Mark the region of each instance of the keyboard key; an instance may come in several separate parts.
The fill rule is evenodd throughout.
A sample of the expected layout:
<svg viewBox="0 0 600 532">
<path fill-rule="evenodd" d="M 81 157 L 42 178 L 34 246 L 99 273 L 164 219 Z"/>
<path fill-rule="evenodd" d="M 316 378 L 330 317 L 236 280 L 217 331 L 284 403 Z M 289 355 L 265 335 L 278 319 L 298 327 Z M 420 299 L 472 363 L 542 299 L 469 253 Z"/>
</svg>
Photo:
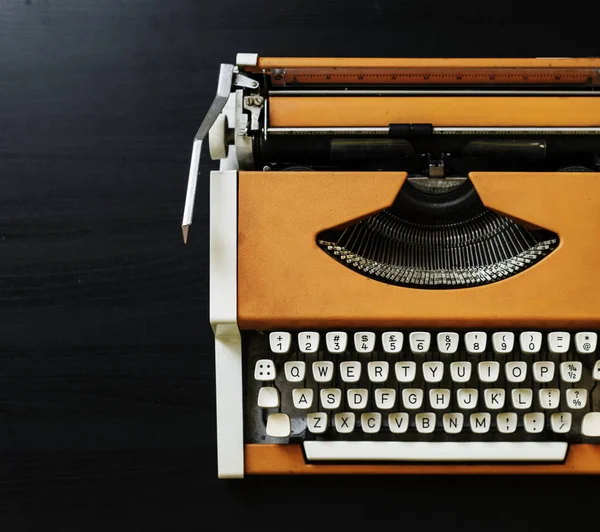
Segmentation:
<svg viewBox="0 0 600 532">
<path fill-rule="evenodd" d="M 551 427 L 553 432 L 558 433 L 567 433 L 570 431 L 572 423 L 572 413 L 567 413 L 561 412 L 559 413 L 553 413 L 551 416 Z"/>
<path fill-rule="evenodd" d="M 478 363 L 478 374 L 480 381 L 488 383 L 495 382 L 498 380 L 500 371 L 500 366 L 499 362 L 493 361 L 486 361 Z"/>
<path fill-rule="evenodd" d="M 551 409 L 558 408 L 560 401 L 560 389 L 544 388 L 539 390 L 539 401 L 541 408 L 546 409 Z"/>
<path fill-rule="evenodd" d="M 382 340 L 383 350 L 387 353 L 391 354 L 401 352 L 403 345 L 403 332 L 390 331 L 382 334 Z"/>
<path fill-rule="evenodd" d="M 311 331 L 309 332 L 302 332 L 298 333 L 298 342 L 299 350 L 304 353 L 308 354 L 317 352 L 319 346 L 320 336 L 318 332 Z"/>
<path fill-rule="evenodd" d="M 521 352 L 525 354 L 534 354 L 538 353 L 541 349 L 542 343 L 542 336 L 541 332 L 531 331 L 527 331 L 520 334 L 520 344 Z"/>
<path fill-rule="evenodd" d="M 360 353 L 370 353 L 374 350 L 376 337 L 375 333 L 371 332 L 358 332 L 354 334 L 354 342 L 355 350 Z"/>
<path fill-rule="evenodd" d="M 305 362 L 301 361 L 289 361 L 284 364 L 284 369 L 285 377 L 288 382 L 299 382 L 304 380 L 305 376 L 306 366 Z"/>
<path fill-rule="evenodd" d="M 363 388 L 359 388 L 355 389 L 347 389 L 347 400 L 349 407 L 354 410 L 363 409 L 367 406 L 368 396 L 368 390 Z"/>
<path fill-rule="evenodd" d="M 563 354 L 568 352 L 570 343 L 570 334 L 566 332 L 552 332 L 548 334 L 548 347 L 550 352 L 554 354 Z"/>
<path fill-rule="evenodd" d="M 514 333 L 510 332 L 497 332 L 492 335 L 492 341 L 494 352 L 497 354 L 507 354 L 512 352 L 514 347 Z"/>
<path fill-rule="evenodd" d="M 546 383 L 550 382 L 554 379 L 555 367 L 554 362 L 548 361 L 541 361 L 533 363 L 533 375 L 536 382 L 541 383 Z"/>
<path fill-rule="evenodd" d="M 443 426 L 446 433 L 452 434 L 456 434 L 461 432 L 463 427 L 464 419 L 464 415 L 461 413 L 447 413 L 443 415 Z"/>
<path fill-rule="evenodd" d="M 291 424 L 290 419 L 288 415 L 283 413 L 272 413 L 267 417 L 266 434 L 272 437 L 286 438 L 290 436 L 291 432 Z"/>
<path fill-rule="evenodd" d="M 348 336 L 346 332 L 336 331 L 326 333 L 326 343 L 328 352 L 333 353 L 343 353 L 346 351 L 347 347 Z"/>
<path fill-rule="evenodd" d="M 485 332 L 477 331 L 475 332 L 469 332 L 465 334 L 465 346 L 467 353 L 472 354 L 480 354 L 485 352 L 487 341 L 487 335 Z"/>
<path fill-rule="evenodd" d="M 324 383 L 329 382 L 332 380 L 334 372 L 334 366 L 333 362 L 329 361 L 319 361 L 317 362 L 313 362 L 312 366 L 313 376 L 314 380 L 319 383 Z"/>
<path fill-rule="evenodd" d="M 327 428 L 328 416 L 326 413 L 319 412 L 315 413 L 307 413 L 307 427 L 309 431 L 314 434 L 321 434 L 325 432 Z"/>
<path fill-rule="evenodd" d="M 256 362 L 254 376 L 255 380 L 260 381 L 266 382 L 275 380 L 276 376 L 276 371 L 275 366 L 273 361 L 268 359 L 261 359 Z"/>
<path fill-rule="evenodd" d="M 384 382 L 388 379 L 389 369 L 389 363 L 386 361 L 372 361 L 374 362 L 369 362 L 367 367 L 368 371 L 369 381 L 378 383 Z"/>
<path fill-rule="evenodd" d="M 432 409 L 445 409 L 449 407 L 450 403 L 451 393 L 449 389 L 431 389 L 429 393 L 429 399 L 430 405 Z"/>
<path fill-rule="evenodd" d="M 470 425 L 472 433 L 486 433 L 489 431 L 491 424 L 491 415 L 488 413 L 475 413 L 470 415 Z"/>
<path fill-rule="evenodd" d="M 432 383 L 436 383 L 441 381 L 443 377 L 444 369 L 444 363 L 437 361 L 432 362 L 427 362 L 423 363 L 423 375 L 426 382 Z"/>
<path fill-rule="evenodd" d="M 487 408 L 492 410 L 496 410 L 501 409 L 504 407 L 506 395 L 506 390 L 498 388 L 496 389 L 486 389 L 484 392 L 484 401 Z"/>
<path fill-rule="evenodd" d="M 564 382 L 568 382 L 572 383 L 577 382 L 581 379 L 582 371 L 582 363 L 578 361 L 570 361 L 568 362 L 564 362 L 560 364 L 560 372 L 561 378 Z"/>
<path fill-rule="evenodd" d="M 459 408 L 468 410 L 476 407 L 478 399 L 478 389 L 458 389 L 457 392 L 457 397 Z"/>
<path fill-rule="evenodd" d="M 593 370 L 593 376 L 594 380 L 600 380 L 600 360 L 598 360 L 595 364 Z"/>
<path fill-rule="evenodd" d="M 307 409 L 311 407 L 313 402 L 314 392 L 313 388 L 302 388 L 300 389 L 294 389 L 292 392 L 292 398 L 295 408 L 300 409 Z"/>
<path fill-rule="evenodd" d="M 542 432 L 544 428 L 545 418 L 544 413 L 526 413 L 523 418 L 524 426 L 526 433 L 537 433 Z"/>
<path fill-rule="evenodd" d="M 342 393 L 339 388 L 326 388 L 320 390 L 320 399 L 322 407 L 326 409 L 338 409 L 341 403 Z"/>
<path fill-rule="evenodd" d="M 453 354 L 457 352 L 459 343 L 459 334 L 454 332 L 440 332 L 437 336 L 437 347 L 439 352 L 445 354 Z"/>
<path fill-rule="evenodd" d="M 360 362 L 356 361 L 345 361 L 340 363 L 340 371 L 341 377 L 344 382 L 351 383 L 358 382 L 360 379 L 362 366 Z"/>
<path fill-rule="evenodd" d="M 364 433 L 376 433 L 380 431 L 381 425 L 381 420 L 382 418 L 381 413 L 363 413 L 361 416 L 361 427 Z"/>
<path fill-rule="evenodd" d="M 409 417 L 407 413 L 390 413 L 388 416 L 388 424 L 390 432 L 397 434 L 406 432 L 408 428 L 409 422 Z"/>
<path fill-rule="evenodd" d="M 515 409 L 527 409 L 531 407 L 533 398 L 533 390 L 526 388 L 522 388 L 520 389 L 513 389 L 511 394 L 512 396 L 512 404 Z"/>
<path fill-rule="evenodd" d="M 509 382 L 515 383 L 519 383 L 524 381 L 526 377 L 527 373 L 527 366 L 526 362 L 520 361 L 507 362 L 505 366 L 506 377 Z"/>
<path fill-rule="evenodd" d="M 471 362 L 452 362 L 450 366 L 451 377 L 454 382 L 461 383 L 470 381 L 472 367 Z"/>
<path fill-rule="evenodd" d="M 416 374 L 416 363 L 411 361 L 404 362 L 397 362 L 395 365 L 395 373 L 396 379 L 400 382 L 405 383 L 409 383 L 414 381 Z"/>
<path fill-rule="evenodd" d="M 584 436 L 592 437 L 596 437 L 600 436 L 600 412 L 590 412 L 585 415 L 582 422 L 582 426 L 581 431 Z"/>
<path fill-rule="evenodd" d="M 380 388 L 375 390 L 374 394 L 376 407 L 382 410 L 387 410 L 393 408 L 395 404 L 396 400 L 396 390 L 392 388 Z"/>
<path fill-rule="evenodd" d="M 409 336 L 409 342 L 411 351 L 415 354 L 428 352 L 430 348 L 431 338 L 431 334 L 428 332 L 412 332 Z"/>
<path fill-rule="evenodd" d="M 575 409 L 582 409 L 586 407 L 587 401 L 587 390 L 579 388 L 572 388 L 566 390 L 566 404 L 568 408 Z"/>
<path fill-rule="evenodd" d="M 582 354 L 586 354 L 595 352 L 597 347 L 597 333 L 593 332 L 580 332 L 575 335 L 575 344 L 577 353 Z"/>
<path fill-rule="evenodd" d="M 262 387 L 259 391 L 257 403 L 260 408 L 275 408 L 279 407 L 280 402 L 279 397 L 279 392 L 277 388 L 273 387 Z"/>
<path fill-rule="evenodd" d="M 354 430 L 355 420 L 355 414 L 351 412 L 344 413 L 339 413 L 335 414 L 334 418 L 334 422 L 336 430 L 340 433 L 350 433 Z"/>
<path fill-rule="evenodd" d="M 505 412 L 497 414 L 496 419 L 496 425 L 499 432 L 506 434 L 515 432 L 517 428 L 518 422 L 518 417 L 516 413 Z"/>
<path fill-rule="evenodd" d="M 418 433 L 431 433 L 435 431 L 436 415 L 433 413 L 418 413 L 415 417 L 415 422 Z"/>
<path fill-rule="evenodd" d="M 274 353 L 281 354 L 285 354 L 289 352 L 291 344 L 291 334 L 288 332 L 283 332 L 277 331 L 270 333 L 269 338 L 270 350 Z"/>
<path fill-rule="evenodd" d="M 408 409 L 418 409 L 422 406 L 423 398 L 423 389 L 404 389 L 402 392 L 402 398 L 404 407 Z"/>
</svg>

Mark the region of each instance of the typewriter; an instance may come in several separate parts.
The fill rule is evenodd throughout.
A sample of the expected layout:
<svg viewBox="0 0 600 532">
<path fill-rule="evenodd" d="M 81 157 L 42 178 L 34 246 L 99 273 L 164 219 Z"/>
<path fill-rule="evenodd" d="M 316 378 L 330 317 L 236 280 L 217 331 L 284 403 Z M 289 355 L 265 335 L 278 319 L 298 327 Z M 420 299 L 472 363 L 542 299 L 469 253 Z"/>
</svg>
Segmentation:
<svg viewBox="0 0 600 532">
<path fill-rule="evenodd" d="M 194 140 L 183 226 L 184 241 L 190 229 L 202 142 L 208 138 L 211 158 L 221 164 L 210 176 L 210 318 L 215 338 L 218 460 L 218 476 L 230 478 L 253 474 L 600 473 L 600 348 L 600 253 L 596 247 L 600 224 L 600 58 L 470 59 L 265 58 L 240 53 L 235 65 L 221 64 L 216 97 Z"/>
</svg>

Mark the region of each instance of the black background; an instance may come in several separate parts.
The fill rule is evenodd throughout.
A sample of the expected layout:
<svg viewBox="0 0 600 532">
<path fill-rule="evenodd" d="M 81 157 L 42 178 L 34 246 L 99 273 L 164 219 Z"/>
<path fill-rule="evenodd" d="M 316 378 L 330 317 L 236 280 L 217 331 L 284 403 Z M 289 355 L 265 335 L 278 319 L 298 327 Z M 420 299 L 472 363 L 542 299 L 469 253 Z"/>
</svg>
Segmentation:
<svg viewBox="0 0 600 532">
<path fill-rule="evenodd" d="M 475 477 L 252 478 L 241 481 L 217 481 L 216 464 L 212 335 L 208 322 L 208 169 L 215 166 L 205 157 L 190 245 L 181 244 L 180 225 L 192 138 L 215 92 L 219 62 L 233 62 L 237 51 L 282 56 L 600 56 L 597 2 L 568 3 L 401 1 L 133 0 L 0 0 L 0 530 L 213 530 L 213 518 L 223 526 L 278 527 L 329 525 L 344 527 L 366 519 L 362 526 L 452 528 L 470 521 L 478 527 L 504 529 L 526 523 L 530 529 L 558 524 L 581 527 L 586 517 L 594 519 L 600 478 Z"/>
</svg>

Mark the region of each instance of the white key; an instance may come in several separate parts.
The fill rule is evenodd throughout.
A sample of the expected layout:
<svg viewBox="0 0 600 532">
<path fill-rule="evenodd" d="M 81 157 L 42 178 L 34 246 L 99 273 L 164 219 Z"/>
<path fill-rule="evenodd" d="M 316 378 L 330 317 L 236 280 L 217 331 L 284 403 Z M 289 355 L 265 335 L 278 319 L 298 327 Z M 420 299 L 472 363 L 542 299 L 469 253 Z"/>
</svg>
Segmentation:
<svg viewBox="0 0 600 532">
<path fill-rule="evenodd" d="M 381 420 L 382 418 L 381 413 L 363 413 L 361 416 L 361 425 L 363 432 L 368 433 L 376 433 L 380 431 L 381 425 Z"/>
<path fill-rule="evenodd" d="M 374 350 L 376 337 L 375 333 L 371 332 L 358 332 L 354 334 L 354 344 L 356 352 L 365 353 L 370 353 Z"/>
<path fill-rule="evenodd" d="M 435 429 L 436 415 L 433 413 L 418 413 L 415 417 L 415 421 L 416 427 L 418 432 L 423 433 L 432 433 Z"/>
<path fill-rule="evenodd" d="M 382 410 L 387 410 L 393 408 L 395 404 L 396 400 L 396 390 L 392 388 L 380 388 L 376 389 L 374 394 L 376 407 Z"/>
<path fill-rule="evenodd" d="M 320 399 L 322 407 L 326 409 L 335 409 L 339 408 L 341 403 L 342 393 L 339 388 L 326 388 L 320 390 Z"/>
<path fill-rule="evenodd" d="M 368 396 L 368 390 L 363 388 L 356 389 L 347 389 L 347 401 L 350 408 L 355 410 L 358 409 L 363 409 L 367 406 Z"/>
<path fill-rule="evenodd" d="M 597 347 L 597 333 L 593 332 L 580 332 L 575 335 L 575 341 L 576 351 L 580 354 L 586 354 L 595 352 Z"/>
<path fill-rule="evenodd" d="M 449 389 L 431 389 L 429 393 L 429 400 L 431 408 L 436 409 L 445 409 L 449 407 L 450 402 L 451 394 Z"/>
<path fill-rule="evenodd" d="M 485 352 L 487 341 L 487 333 L 479 331 L 469 332 L 465 334 L 465 345 L 466 351 L 470 354 L 479 354 Z"/>
<path fill-rule="evenodd" d="M 497 414 L 496 419 L 496 423 L 498 431 L 506 434 L 515 432 L 517 428 L 518 421 L 518 417 L 516 413 L 506 412 Z"/>
<path fill-rule="evenodd" d="M 595 364 L 593 370 L 593 376 L 594 380 L 600 380 L 600 360 L 598 360 Z"/>
<path fill-rule="evenodd" d="M 437 336 L 437 347 L 439 352 L 445 354 L 453 354 L 457 352 L 459 343 L 459 334 L 455 332 L 440 332 Z"/>
<path fill-rule="evenodd" d="M 493 361 L 483 361 L 478 364 L 478 375 L 480 381 L 488 383 L 495 382 L 498 380 L 500 371 L 500 366 L 499 362 Z"/>
<path fill-rule="evenodd" d="M 520 348 L 522 353 L 527 354 L 534 354 L 538 353 L 541 349 L 542 343 L 542 333 L 535 331 L 528 331 L 520 333 Z"/>
<path fill-rule="evenodd" d="M 585 415 L 582 422 L 582 426 L 581 431 L 584 436 L 593 437 L 600 436 L 600 412 L 590 412 Z"/>
<path fill-rule="evenodd" d="M 408 427 L 409 421 L 409 417 L 407 413 L 390 413 L 388 416 L 388 423 L 390 432 L 395 433 L 402 433 L 406 432 Z"/>
<path fill-rule="evenodd" d="M 548 361 L 541 361 L 533 363 L 533 372 L 534 380 L 539 383 L 546 383 L 550 382 L 554 379 L 555 367 L 554 362 Z"/>
<path fill-rule="evenodd" d="M 318 332 L 310 331 L 298 333 L 298 340 L 299 350 L 304 353 L 308 354 L 317 352 L 318 348 L 319 348 L 320 336 Z"/>
<path fill-rule="evenodd" d="M 323 383 L 329 382 L 332 380 L 334 372 L 334 366 L 333 362 L 329 361 L 317 361 L 312 364 L 313 377 L 316 382 Z"/>
<path fill-rule="evenodd" d="M 396 379 L 400 382 L 406 383 L 413 382 L 415 378 L 416 374 L 416 363 L 411 361 L 404 362 L 397 362 L 395 365 L 395 373 Z"/>
<path fill-rule="evenodd" d="M 346 332 L 338 331 L 335 331 L 326 333 L 326 340 L 327 350 L 331 353 L 343 353 L 346 351 L 347 347 L 348 336 Z"/>
<path fill-rule="evenodd" d="M 566 390 L 566 403 L 568 408 L 575 409 L 581 409 L 586 407 L 587 401 L 587 390 L 583 389 L 572 388 Z"/>
<path fill-rule="evenodd" d="M 391 354 L 401 352 L 403 345 L 403 332 L 391 331 L 382 334 L 382 338 L 383 350 L 387 353 Z"/>
<path fill-rule="evenodd" d="M 434 362 L 424 362 L 422 367 L 424 379 L 426 382 L 435 383 L 442 381 L 444 370 L 444 364 L 438 360 Z"/>
<path fill-rule="evenodd" d="M 305 377 L 306 365 L 304 361 L 289 361 L 284 364 L 284 369 L 285 377 L 288 382 L 298 382 L 303 381 Z"/>
<path fill-rule="evenodd" d="M 303 388 L 299 389 L 294 389 L 292 392 L 292 398 L 295 408 L 300 409 L 307 409 L 311 407 L 313 402 L 314 394 L 314 390 L 310 388 Z"/>
<path fill-rule="evenodd" d="M 266 433 L 268 436 L 275 437 L 286 438 L 290 436 L 291 432 L 291 424 L 290 419 L 288 415 L 283 413 L 272 413 L 267 417 Z"/>
<path fill-rule="evenodd" d="M 452 362 L 450 366 L 451 377 L 454 382 L 462 383 L 470 380 L 471 376 L 472 367 L 471 362 Z"/>
<path fill-rule="evenodd" d="M 360 380 L 361 372 L 362 367 L 360 362 L 356 361 L 345 361 L 340 363 L 340 371 L 341 377 L 344 382 L 351 383 L 357 382 Z"/>
<path fill-rule="evenodd" d="M 339 413 L 335 414 L 334 418 L 334 422 L 336 430 L 340 433 L 350 433 L 354 430 L 355 420 L 355 414 L 351 412 L 344 413 Z"/>
<path fill-rule="evenodd" d="M 328 415 L 326 413 L 319 412 L 315 413 L 307 413 L 307 425 L 309 432 L 316 434 L 320 434 L 325 432 L 327 428 Z"/>
<path fill-rule="evenodd" d="M 470 428 L 473 433 L 486 433 L 489 431 L 491 424 L 491 415 L 488 413 L 475 413 L 470 415 Z"/>
<path fill-rule="evenodd" d="M 527 363 L 522 361 L 514 361 L 506 363 L 505 368 L 506 377 L 509 382 L 515 383 L 519 383 L 524 381 L 526 377 L 527 373 Z"/>
<path fill-rule="evenodd" d="M 504 407 L 506 395 L 506 391 L 503 389 L 495 389 L 486 389 L 484 392 L 484 399 L 486 407 L 491 410 L 496 410 L 501 409 Z"/>
<path fill-rule="evenodd" d="M 369 381 L 378 383 L 386 381 L 388 377 L 389 371 L 389 363 L 386 361 L 373 361 L 369 362 L 367 367 L 368 371 Z"/>
<path fill-rule="evenodd" d="M 545 388 L 547 389 L 539 389 L 539 403 L 543 409 L 551 409 L 558 408 L 560 401 L 560 389 Z"/>
<path fill-rule="evenodd" d="M 273 353 L 281 354 L 285 354 L 289 352 L 291 344 L 291 333 L 287 332 L 276 331 L 270 333 L 269 338 L 270 348 Z"/>
<path fill-rule="evenodd" d="M 276 376 L 276 371 L 275 366 L 273 361 L 268 359 L 261 359 L 256 362 L 254 376 L 255 380 L 260 381 L 266 382 L 275 380 Z"/>
<path fill-rule="evenodd" d="M 563 354 L 568 352 L 570 344 L 570 334 L 567 332 L 552 332 L 548 334 L 548 347 L 550 352 L 554 354 Z"/>
<path fill-rule="evenodd" d="M 545 415 L 542 413 L 526 413 L 523 418 L 524 426 L 526 432 L 531 433 L 538 433 L 544 431 Z"/>
<path fill-rule="evenodd" d="M 259 391 L 257 403 L 260 408 L 275 408 L 279 407 L 280 402 L 278 389 L 274 387 L 262 387 Z"/>
<path fill-rule="evenodd" d="M 558 433 L 567 433 L 570 431 L 572 422 L 572 413 L 567 413 L 561 412 L 559 413 L 553 413 L 551 416 L 551 427 L 553 432 Z"/>
<path fill-rule="evenodd" d="M 461 413 L 447 413 L 443 415 L 443 426 L 446 433 L 452 434 L 456 434 L 461 432 L 463 427 L 464 421 L 464 415 Z"/>
<path fill-rule="evenodd" d="M 532 403 L 533 397 L 533 390 L 526 388 L 520 389 L 513 389 L 511 394 L 513 407 L 516 409 L 526 409 L 530 408 Z"/>
<path fill-rule="evenodd" d="M 424 353 L 428 352 L 430 348 L 431 338 L 431 334 L 428 332 L 412 332 L 409 336 L 409 342 L 411 351 L 416 354 L 420 353 Z"/>
<path fill-rule="evenodd" d="M 495 332 L 492 336 L 492 341 L 494 352 L 497 354 L 503 354 L 512 353 L 514 346 L 514 332 Z"/>
<path fill-rule="evenodd" d="M 457 392 L 457 398 L 460 409 L 472 409 L 477 406 L 478 398 L 478 389 L 458 389 Z"/>
<path fill-rule="evenodd" d="M 404 407 L 408 409 L 417 409 L 421 407 L 423 400 L 423 389 L 407 389 L 409 388 L 402 390 L 402 398 Z"/>
<path fill-rule="evenodd" d="M 560 372 L 561 378 L 564 382 L 568 382 L 572 383 L 577 382 L 581 379 L 582 371 L 582 362 L 576 361 L 569 361 L 567 362 L 562 362 L 560 365 Z"/>
</svg>

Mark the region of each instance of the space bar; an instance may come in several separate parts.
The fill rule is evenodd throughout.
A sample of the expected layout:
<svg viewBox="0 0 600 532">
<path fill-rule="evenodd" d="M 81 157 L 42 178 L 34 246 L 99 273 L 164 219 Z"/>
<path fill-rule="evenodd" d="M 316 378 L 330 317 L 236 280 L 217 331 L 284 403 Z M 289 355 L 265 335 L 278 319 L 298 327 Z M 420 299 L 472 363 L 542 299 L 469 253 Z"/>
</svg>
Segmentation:
<svg viewBox="0 0 600 532">
<path fill-rule="evenodd" d="M 510 461 L 545 462 L 563 461 L 566 455 L 568 444 L 564 442 L 414 442 L 360 441 L 308 441 L 303 443 L 306 457 L 309 461 L 387 461 L 468 462 L 506 462 Z"/>
</svg>

